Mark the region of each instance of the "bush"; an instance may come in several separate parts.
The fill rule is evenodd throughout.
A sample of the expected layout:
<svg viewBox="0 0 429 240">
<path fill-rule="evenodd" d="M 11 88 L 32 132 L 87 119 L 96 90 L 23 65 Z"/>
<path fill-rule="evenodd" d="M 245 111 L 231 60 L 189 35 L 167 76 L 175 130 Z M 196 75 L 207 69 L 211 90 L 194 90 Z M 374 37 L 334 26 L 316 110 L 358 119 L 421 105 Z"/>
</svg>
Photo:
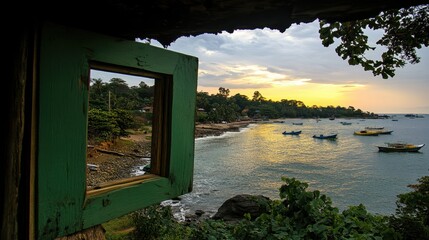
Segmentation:
<svg viewBox="0 0 429 240">
<path fill-rule="evenodd" d="M 245 214 L 244 219 L 237 223 L 226 223 L 221 220 L 214 220 L 210 219 L 190 224 L 189 226 L 176 222 L 172 216 L 170 208 L 151 207 L 135 215 L 134 220 L 136 227 L 136 239 L 243 239 L 247 240 L 272 239 L 402 239 L 429 239 L 429 175 L 419 179 L 419 184 L 409 186 L 415 190 L 409 193 L 398 195 L 397 215 L 390 217 L 368 213 L 364 205 L 352 206 L 340 213 L 337 208 L 333 207 L 330 198 L 317 191 L 307 191 L 308 185 L 293 178 L 281 178 L 285 182 L 280 188 L 280 200 L 271 201 L 267 212 L 252 220 L 250 214 Z"/>
<path fill-rule="evenodd" d="M 363 205 L 352 207 L 340 213 L 337 208 L 333 207 L 330 198 L 322 194 L 318 191 L 307 191 L 308 184 L 299 181 L 293 178 L 282 178 L 285 184 L 281 186 L 280 191 L 281 201 L 274 201 L 271 207 L 271 212 L 260 216 L 253 223 L 249 219 L 240 223 L 235 229 L 236 235 L 236 239 L 380 239 L 392 234 L 393 230 L 387 226 L 387 217 L 375 216 L 367 212 Z"/>
<path fill-rule="evenodd" d="M 113 112 L 105 111 L 97 109 L 90 109 L 88 112 L 88 138 L 97 141 L 95 142 L 102 141 L 109 141 L 115 139 L 120 133 L 120 129 L 117 123 L 116 118 L 116 114 Z"/>
<path fill-rule="evenodd" d="M 396 229 L 404 239 L 429 239 L 429 176 L 425 176 L 417 180 L 420 183 L 408 186 L 415 190 L 408 193 L 398 195 L 396 215 L 391 217 L 390 222 L 392 227 Z"/>
<path fill-rule="evenodd" d="M 133 235 L 134 239 L 143 240 L 167 239 L 176 240 L 186 239 L 186 227 L 177 222 L 174 218 L 170 207 L 163 207 L 159 205 L 154 205 L 133 213 L 132 216 L 133 221 L 136 227 Z"/>
<path fill-rule="evenodd" d="M 102 141 L 111 141 L 121 136 L 127 136 L 128 134 L 126 130 L 134 125 L 134 121 L 132 116 L 129 111 L 124 110 L 120 110 L 106 111 L 98 109 L 90 109 L 88 112 L 88 138 L 97 142 Z"/>
</svg>

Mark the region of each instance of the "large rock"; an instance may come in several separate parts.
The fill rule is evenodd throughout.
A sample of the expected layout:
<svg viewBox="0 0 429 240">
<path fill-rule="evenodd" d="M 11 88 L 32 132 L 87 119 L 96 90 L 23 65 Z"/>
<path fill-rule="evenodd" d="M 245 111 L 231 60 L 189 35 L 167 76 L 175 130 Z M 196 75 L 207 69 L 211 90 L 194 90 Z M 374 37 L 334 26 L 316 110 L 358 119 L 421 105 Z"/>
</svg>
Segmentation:
<svg viewBox="0 0 429 240">
<path fill-rule="evenodd" d="M 262 214 L 267 212 L 269 204 L 271 200 L 267 197 L 260 195 L 254 195 L 240 194 L 242 195 L 237 195 L 231 198 L 224 202 L 220 208 L 219 208 L 217 213 L 213 217 L 213 219 L 221 219 L 225 221 L 236 221 L 240 220 L 244 218 L 244 214 L 249 213 L 252 219 L 254 219 Z"/>
</svg>

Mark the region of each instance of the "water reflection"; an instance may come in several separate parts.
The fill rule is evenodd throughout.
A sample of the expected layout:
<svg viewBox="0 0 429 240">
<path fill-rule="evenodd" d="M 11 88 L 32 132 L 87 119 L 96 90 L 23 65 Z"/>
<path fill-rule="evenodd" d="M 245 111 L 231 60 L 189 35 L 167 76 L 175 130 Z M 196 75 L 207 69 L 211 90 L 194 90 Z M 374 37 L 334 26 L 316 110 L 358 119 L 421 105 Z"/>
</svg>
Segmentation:
<svg viewBox="0 0 429 240">
<path fill-rule="evenodd" d="M 403 155 L 379 154 L 375 145 L 398 138 L 404 138 L 403 132 L 410 135 L 419 142 L 429 143 L 429 124 L 426 118 L 426 123 L 394 122 L 395 128 L 390 120 L 367 120 L 363 122 L 351 119 L 352 125 L 343 125 L 338 122 L 342 120 L 316 122 L 311 119 L 300 119 L 303 125 L 296 126 L 291 124 L 292 120 L 285 120 L 285 124 L 264 124 L 252 125 L 243 132 L 230 133 L 217 137 L 196 140 L 194 191 L 190 194 L 185 195 L 182 202 L 191 209 L 202 209 L 214 212 L 225 200 L 237 194 L 243 193 L 254 194 L 262 194 L 274 199 L 278 198 L 278 189 L 281 185 L 281 176 L 293 177 L 310 184 L 310 189 L 318 189 L 332 198 L 334 205 L 342 209 L 348 206 L 364 203 L 370 211 L 381 213 L 393 213 L 395 206 L 396 195 L 408 191 L 407 185 L 415 182 L 418 177 L 428 174 L 429 163 L 425 157 L 427 149 L 423 149 L 422 154 L 407 154 Z M 367 137 L 354 136 L 353 132 L 367 125 L 372 126 L 384 125 L 396 131 L 391 136 Z M 313 139 L 312 136 L 318 133 L 338 133 L 338 138 L 334 141 Z M 299 131 L 303 131 L 299 136 L 283 135 L 283 131 Z M 408 124 L 413 124 L 421 127 L 412 129 Z"/>
</svg>

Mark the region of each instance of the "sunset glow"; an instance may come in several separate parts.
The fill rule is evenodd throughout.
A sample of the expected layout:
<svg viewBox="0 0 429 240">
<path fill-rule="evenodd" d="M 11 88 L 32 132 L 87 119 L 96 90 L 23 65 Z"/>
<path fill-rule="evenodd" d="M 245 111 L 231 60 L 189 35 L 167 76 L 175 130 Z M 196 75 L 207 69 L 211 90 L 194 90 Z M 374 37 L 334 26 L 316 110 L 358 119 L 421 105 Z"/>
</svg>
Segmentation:
<svg viewBox="0 0 429 240">
<path fill-rule="evenodd" d="M 247 88 L 239 89 L 231 89 L 230 96 L 234 95 L 238 93 L 247 96 L 251 99 L 255 91 L 259 91 L 267 100 L 279 101 L 283 99 L 292 100 L 299 100 L 303 102 L 308 106 L 318 105 L 319 106 L 330 106 L 328 105 L 339 106 L 337 105 L 348 107 L 347 103 L 351 101 L 347 93 L 351 91 L 358 91 L 366 86 L 357 84 L 351 85 L 314 84 L 308 81 L 301 82 L 299 81 L 291 81 L 291 84 L 286 86 L 277 86 L 274 84 L 271 88 L 257 89 L 245 89 Z M 214 87 L 210 88 L 199 87 L 198 90 L 212 94 L 218 93 L 218 88 Z M 292 84 L 296 82 L 296 86 Z"/>
<path fill-rule="evenodd" d="M 204 34 L 193 37 L 182 37 L 172 43 L 169 49 L 198 57 L 199 61 L 198 90 L 214 94 L 218 93 L 219 87 L 229 89 L 231 96 L 239 93 L 247 96 L 251 99 L 255 91 L 259 91 L 263 97 L 276 101 L 283 99 L 303 101 L 307 106 L 339 106 L 346 107 L 351 106 L 364 111 L 379 113 L 429 113 L 429 67 L 429 49 L 425 48 L 417 51 L 421 61 L 418 65 L 407 65 L 403 68 L 397 69 L 395 78 L 385 80 L 380 77 L 374 77 L 371 72 L 366 72 L 359 66 L 350 66 L 335 53 L 335 45 L 328 48 L 322 46 L 318 33 L 319 27 L 317 21 L 307 24 L 293 25 L 284 32 L 269 29 L 237 30 L 232 33 L 223 32 L 219 34 Z M 370 44 L 374 44 L 381 37 L 380 32 L 369 32 Z M 371 55 L 378 56 L 382 51 L 375 51 Z"/>
</svg>

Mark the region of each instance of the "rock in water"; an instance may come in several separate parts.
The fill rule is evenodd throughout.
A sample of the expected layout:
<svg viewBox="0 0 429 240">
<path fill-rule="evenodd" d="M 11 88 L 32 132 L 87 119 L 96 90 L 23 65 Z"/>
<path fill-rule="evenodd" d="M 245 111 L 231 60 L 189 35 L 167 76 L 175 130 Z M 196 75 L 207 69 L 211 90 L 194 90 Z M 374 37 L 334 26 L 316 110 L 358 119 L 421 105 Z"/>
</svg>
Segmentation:
<svg viewBox="0 0 429 240">
<path fill-rule="evenodd" d="M 213 219 L 221 219 L 225 221 L 236 221 L 240 220 L 244 218 L 244 214 L 249 213 L 252 219 L 254 219 L 262 214 L 267 212 L 269 204 L 271 200 L 267 197 L 260 195 L 254 196 L 256 195 L 240 194 L 242 195 L 237 195 L 231 198 L 224 202 L 220 208 L 219 208 L 217 213 L 213 217 Z"/>
</svg>

